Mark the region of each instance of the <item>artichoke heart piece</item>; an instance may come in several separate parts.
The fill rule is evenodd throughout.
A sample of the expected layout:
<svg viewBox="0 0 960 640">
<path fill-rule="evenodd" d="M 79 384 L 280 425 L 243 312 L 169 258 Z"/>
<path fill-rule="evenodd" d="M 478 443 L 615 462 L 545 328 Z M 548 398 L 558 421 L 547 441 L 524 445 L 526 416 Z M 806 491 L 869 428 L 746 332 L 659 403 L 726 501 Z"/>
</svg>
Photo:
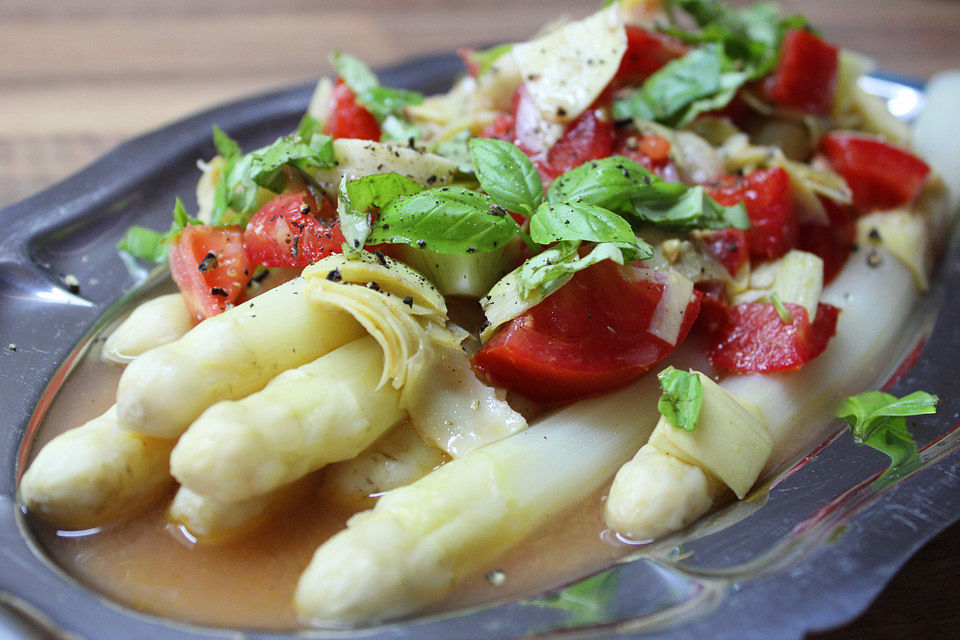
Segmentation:
<svg viewBox="0 0 960 640">
<path fill-rule="evenodd" d="M 808 319 L 812 322 L 815 317 L 823 288 L 823 260 L 814 254 L 797 250 L 792 250 L 778 260 L 758 265 L 750 272 L 749 288 L 733 297 L 734 304 L 756 301 L 771 301 L 775 294 L 782 303 L 796 304 L 805 308 Z"/>
<path fill-rule="evenodd" d="M 590 16 L 561 26 L 531 41 L 514 45 L 512 53 L 525 83 L 544 120 L 553 123 L 565 123 L 574 120 L 588 108 L 606 87 L 617 71 L 627 46 L 627 38 L 622 16 L 618 3 L 613 3 Z"/>
<path fill-rule="evenodd" d="M 341 138 L 333 141 L 333 147 L 337 165 L 331 169 L 312 169 L 307 172 L 333 197 L 344 175 L 349 180 L 369 175 L 395 172 L 410 178 L 421 185 L 440 186 L 451 183 L 458 168 L 456 163 L 444 157 L 405 146 L 357 139 Z"/>
<path fill-rule="evenodd" d="M 466 332 L 446 325 L 446 308 L 440 295 L 425 278 L 411 269 L 389 258 L 363 254 L 358 266 L 343 256 L 329 256 L 303 272 L 311 287 L 311 298 L 316 304 L 345 312 L 353 316 L 382 347 L 384 356 L 381 386 L 388 382 L 401 391 L 400 406 L 409 413 L 412 423 L 426 441 L 456 458 L 475 448 L 503 438 L 525 428 L 526 422 L 496 391 L 478 381 L 460 344 Z"/>
<path fill-rule="evenodd" d="M 904 210 L 891 210 L 872 213 L 857 219 L 857 244 L 861 247 L 881 245 L 910 271 L 919 290 L 926 291 L 929 286 L 928 274 L 932 258 L 932 251 L 928 223 L 923 217 Z"/>
<path fill-rule="evenodd" d="M 762 414 L 754 405 L 724 389 L 702 373 L 696 372 L 702 384 L 703 397 L 699 419 L 694 429 L 688 431 L 676 427 L 662 416 L 648 442 L 661 451 L 702 469 L 710 475 L 720 479 L 732 489 L 741 500 L 753 485 L 771 454 L 773 443 Z"/>
</svg>

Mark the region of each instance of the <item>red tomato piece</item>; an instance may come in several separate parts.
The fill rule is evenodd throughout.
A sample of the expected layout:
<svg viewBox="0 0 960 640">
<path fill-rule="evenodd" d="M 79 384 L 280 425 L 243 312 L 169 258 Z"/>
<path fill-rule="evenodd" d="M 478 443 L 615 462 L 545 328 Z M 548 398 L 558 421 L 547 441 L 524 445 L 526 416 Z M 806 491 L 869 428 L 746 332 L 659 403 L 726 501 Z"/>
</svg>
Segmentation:
<svg viewBox="0 0 960 640">
<path fill-rule="evenodd" d="M 818 255 L 824 261 L 824 284 L 829 284 L 838 274 L 845 264 L 852 250 L 856 235 L 856 229 L 851 207 L 837 204 L 826 198 L 820 199 L 828 215 L 830 224 L 824 225 L 808 223 L 799 225 L 798 248 Z"/>
<path fill-rule="evenodd" d="M 730 275 L 736 277 L 743 265 L 749 262 L 749 251 L 747 235 L 744 230 L 731 228 L 711 232 L 703 235 L 703 239 L 712 255 L 724 266 Z"/>
<path fill-rule="evenodd" d="M 643 137 L 632 133 L 622 132 L 619 136 L 611 155 L 621 155 L 636 162 L 656 175 L 670 182 L 681 182 L 678 171 L 669 157 L 670 143 L 659 136 L 649 136 Z M 660 143 L 661 139 L 666 146 Z"/>
<path fill-rule="evenodd" d="M 798 232 L 797 209 L 790 184 L 790 177 L 781 167 L 754 171 L 740 179 L 728 179 L 726 183 L 709 189 L 709 193 L 722 205 L 731 206 L 739 202 L 744 203 L 751 225 L 746 234 L 751 257 L 762 259 L 773 259 L 781 256 L 796 246 Z"/>
<path fill-rule="evenodd" d="M 314 198 L 307 192 L 280 194 L 268 202 L 253 216 L 243 234 L 243 246 L 251 260 L 256 264 L 271 267 L 304 267 L 332 254 L 341 253 L 344 239 L 332 204 L 324 197 L 320 208 Z"/>
<path fill-rule="evenodd" d="M 333 91 L 333 107 L 323 132 L 335 138 L 352 138 L 379 141 L 381 136 L 380 126 L 375 117 L 365 108 L 357 103 L 355 94 L 339 77 Z"/>
<path fill-rule="evenodd" d="M 632 85 L 639 85 L 651 75 L 669 62 L 686 54 L 688 49 L 682 42 L 665 34 L 650 31 L 630 24 L 626 27 L 627 47 L 617 72 L 611 84 L 614 89 Z"/>
<path fill-rule="evenodd" d="M 790 30 L 785 35 L 782 42 L 779 61 L 776 69 L 764 82 L 765 95 L 774 104 L 794 108 L 808 113 L 829 114 L 832 108 L 838 71 L 838 49 L 806 30 Z"/>
<path fill-rule="evenodd" d="M 728 315 L 729 307 L 726 296 L 724 283 L 718 281 L 702 281 L 695 283 L 696 290 L 701 293 L 700 310 L 693 328 L 706 335 L 711 335 L 720 328 Z"/>
<path fill-rule="evenodd" d="M 805 307 L 789 303 L 783 304 L 793 318 L 791 322 L 785 324 L 772 303 L 755 302 L 736 305 L 729 310 L 723 323 L 712 336 L 707 356 L 718 369 L 733 373 L 764 373 L 796 370 L 823 352 L 829 340 L 835 333 L 839 309 L 830 305 L 819 304 L 814 322 L 810 323 Z"/>
<path fill-rule="evenodd" d="M 183 295 L 188 311 L 197 322 L 216 315 L 235 303 L 243 293 L 252 275 L 254 265 L 250 262 L 243 248 L 243 232 L 239 226 L 219 227 L 195 225 L 188 225 L 176 238 L 170 248 L 168 259 L 172 277 Z"/>
<path fill-rule="evenodd" d="M 540 402 L 563 402 L 611 389 L 626 383 L 642 374 L 674 350 L 675 346 L 650 333 L 651 320 L 664 290 L 663 278 L 652 270 L 619 266 L 609 262 L 602 262 L 576 274 L 572 280 L 532 309 L 507 324 L 473 357 L 474 367 L 498 384 Z M 685 310 L 677 342 L 684 340 L 699 312 L 699 294 L 695 293 Z"/>
<path fill-rule="evenodd" d="M 819 148 L 831 165 L 846 181 L 853 193 L 853 208 L 859 214 L 906 205 L 913 201 L 919 194 L 930 170 L 929 166 L 915 155 L 869 135 L 844 132 L 831 132 L 821 138 Z"/>
<path fill-rule="evenodd" d="M 515 132 L 515 124 L 513 115 L 509 114 L 500 114 L 495 117 L 493 121 L 482 130 L 481 137 L 503 140 L 514 144 L 516 139 Z"/>
<path fill-rule="evenodd" d="M 602 118 L 596 109 L 590 108 L 568 126 L 564 134 L 549 150 L 545 161 L 535 164 L 547 183 L 551 181 L 563 173 L 588 161 L 607 157 L 612 154 L 614 142 L 614 125 L 612 121 Z"/>
</svg>

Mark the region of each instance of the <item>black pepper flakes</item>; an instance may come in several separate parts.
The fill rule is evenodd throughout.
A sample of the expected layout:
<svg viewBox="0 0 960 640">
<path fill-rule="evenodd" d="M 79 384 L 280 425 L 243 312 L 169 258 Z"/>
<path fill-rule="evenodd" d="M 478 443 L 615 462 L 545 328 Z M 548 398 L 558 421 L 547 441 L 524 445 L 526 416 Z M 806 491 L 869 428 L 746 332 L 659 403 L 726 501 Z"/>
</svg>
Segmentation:
<svg viewBox="0 0 960 640">
<path fill-rule="evenodd" d="M 418 247 L 418 248 L 422 249 L 426 248 L 427 244 L 424 239 L 418 239 L 416 243 Z"/>
<path fill-rule="evenodd" d="M 326 274 L 326 279 L 333 282 L 342 282 L 342 275 L 339 269 L 333 269 Z"/>
<path fill-rule="evenodd" d="M 412 308 L 413 304 L 413 300 L 412 296 L 407 295 L 404 299 L 403 297 L 403 303 L 407 305 L 408 307 Z"/>
<path fill-rule="evenodd" d="M 227 291 L 220 287 L 212 287 L 210 290 L 211 295 L 225 298 L 229 295 Z"/>
<path fill-rule="evenodd" d="M 499 217 L 503 217 L 507 215 L 507 211 L 501 206 L 496 204 L 491 204 L 488 210 L 488 214 Z"/>
<path fill-rule="evenodd" d="M 293 259 L 299 258 L 300 252 L 299 248 L 299 244 L 300 236 L 294 237 L 292 245 L 290 250 L 290 254 Z"/>
<path fill-rule="evenodd" d="M 202 273 L 206 273 L 212 269 L 215 269 L 218 265 L 217 257 L 214 252 L 209 252 L 198 265 L 198 270 Z"/>
<path fill-rule="evenodd" d="M 387 264 L 384 254 L 379 250 L 375 250 L 374 254 L 380 264 L 386 268 Z"/>
</svg>

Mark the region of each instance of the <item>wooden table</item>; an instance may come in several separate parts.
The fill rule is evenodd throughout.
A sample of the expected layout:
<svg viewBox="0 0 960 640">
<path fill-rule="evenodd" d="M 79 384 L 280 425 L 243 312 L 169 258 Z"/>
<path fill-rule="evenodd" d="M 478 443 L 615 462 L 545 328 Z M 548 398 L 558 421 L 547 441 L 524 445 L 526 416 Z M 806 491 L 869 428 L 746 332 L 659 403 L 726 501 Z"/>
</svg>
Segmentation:
<svg viewBox="0 0 960 640">
<path fill-rule="evenodd" d="M 466 44 L 523 39 L 562 11 L 582 17 L 598 5 L 599 0 L 339 0 L 236 0 L 3 0 L 0 8 L 0 168 L 0 206 L 25 197 L 72 173 L 123 140 L 219 102 L 328 75 L 327 53 L 332 49 L 346 50 L 377 66 L 431 52 L 444 52 Z M 882 69 L 923 79 L 943 68 L 960 68 L 960 2 L 948 0 L 793 0 L 782 2 L 787 10 L 805 13 L 827 38 L 874 57 Z M 957 637 L 957 575 L 960 565 L 953 550 L 960 541 L 960 527 L 954 526 L 918 553 L 867 613 L 847 628 L 816 636 L 822 640 L 867 637 L 893 638 Z"/>
</svg>

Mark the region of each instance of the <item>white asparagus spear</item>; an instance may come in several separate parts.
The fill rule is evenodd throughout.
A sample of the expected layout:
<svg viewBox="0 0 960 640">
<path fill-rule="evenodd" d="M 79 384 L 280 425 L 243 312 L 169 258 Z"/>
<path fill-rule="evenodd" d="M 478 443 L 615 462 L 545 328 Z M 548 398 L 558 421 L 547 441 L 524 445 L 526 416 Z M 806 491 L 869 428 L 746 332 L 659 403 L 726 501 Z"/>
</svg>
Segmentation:
<svg viewBox="0 0 960 640">
<path fill-rule="evenodd" d="M 311 303 L 303 293 L 305 281 L 298 278 L 201 323 L 177 341 L 153 349 L 131 362 L 121 377 L 117 395 L 118 416 L 121 426 L 136 432 L 159 437 L 176 438 L 206 409 L 217 401 L 241 398 L 260 389 L 280 372 L 307 363 L 363 334 L 362 328 L 348 315 Z"/>
<path fill-rule="evenodd" d="M 19 500 L 32 512 L 61 528 L 77 530 L 106 525 L 147 506 L 174 484 L 169 472 L 169 456 L 174 442 L 131 433 L 118 427 L 115 407 L 111 407 L 105 414 L 54 438 L 40 452 L 22 477 L 19 487 Z"/>
<path fill-rule="evenodd" d="M 105 358 L 121 363 L 128 363 L 141 354 L 160 345 L 175 341 L 187 333 L 194 325 L 181 294 L 177 293 L 156 297 L 141 304 L 112 332 L 103 345 L 103 353 Z"/>
<path fill-rule="evenodd" d="M 295 600 L 298 611 L 305 622 L 355 622 L 397 617 L 416 610 L 449 592 L 457 581 L 524 537 L 548 518 L 577 503 L 596 491 L 648 436 L 659 416 L 655 408 L 660 389 L 655 376 L 647 376 L 636 384 L 609 395 L 577 403 L 504 440 L 486 445 L 446 464 L 416 482 L 383 495 L 373 509 L 352 517 L 347 528 L 320 546 L 298 584 Z"/>
<path fill-rule="evenodd" d="M 405 416 L 399 405 L 400 392 L 391 385 L 379 385 L 383 366 L 382 350 L 374 338 L 366 336 L 337 349 L 304 366 L 286 371 L 273 380 L 262 390 L 240 400 L 217 403 L 201 415 L 182 436 L 171 456 L 171 472 L 185 486 L 199 494 L 225 502 L 243 501 L 272 491 L 330 463 L 354 457 Z"/>
<path fill-rule="evenodd" d="M 910 272 L 885 251 L 878 266 L 870 266 L 865 250 L 853 256 L 838 278 L 824 292 L 824 300 L 841 308 L 836 333 L 825 352 L 797 372 L 786 374 L 756 374 L 728 377 L 720 383 L 723 388 L 756 404 L 764 416 L 774 444 L 773 452 L 761 476 L 770 472 L 782 462 L 808 445 L 842 397 L 860 391 L 883 371 L 891 349 L 899 341 L 899 332 L 917 300 L 917 292 Z M 605 507 L 607 524 L 623 535 L 639 541 L 656 538 L 679 528 L 666 523 L 688 524 L 707 512 L 713 506 L 713 498 L 723 493 L 709 483 L 687 484 L 689 492 L 682 501 L 676 499 L 674 486 L 701 470 L 677 459 L 663 460 L 667 454 L 645 447 L 619 470 L 613 482 Z M 656 481 L 637 481 L 656 476 Z"/>
</svg>

